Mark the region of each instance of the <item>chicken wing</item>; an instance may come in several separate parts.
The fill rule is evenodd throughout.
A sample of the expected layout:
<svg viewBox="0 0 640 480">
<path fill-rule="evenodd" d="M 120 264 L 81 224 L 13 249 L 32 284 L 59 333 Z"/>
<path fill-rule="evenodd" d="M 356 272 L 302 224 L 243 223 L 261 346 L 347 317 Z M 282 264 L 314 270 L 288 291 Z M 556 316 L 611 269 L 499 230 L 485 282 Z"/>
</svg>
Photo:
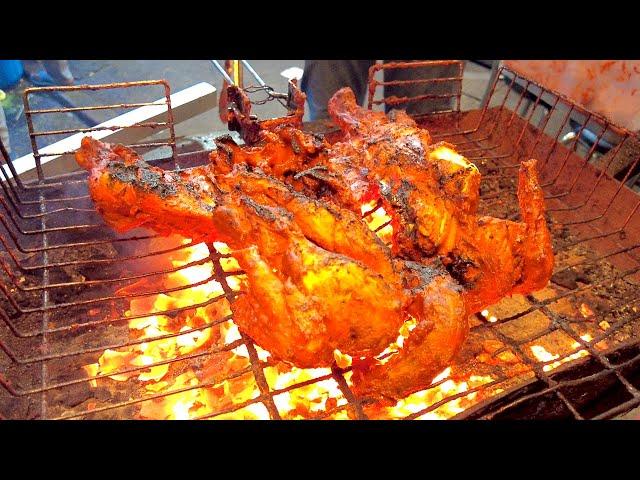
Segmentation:
<svg viewBox="0 0 640 480">
<path fill-rule="evenodd" d="M 519 173 L 518 199 L 523 222 L 517 222 L 489 217 L 480 217 L 462 229 L 456 246 L 444 260 L 451 274 L 465 287 L 464 297 L 470 312 L 477 312 L 497 302 L 505 296 L 518 293 L 523 295 L 544 288 L 552 275 L 554 264 L 554 258 L 551 238 L 544 215 L 544 195 L 538 181 L 535 160 L 522 162 Z"/>
</svg>

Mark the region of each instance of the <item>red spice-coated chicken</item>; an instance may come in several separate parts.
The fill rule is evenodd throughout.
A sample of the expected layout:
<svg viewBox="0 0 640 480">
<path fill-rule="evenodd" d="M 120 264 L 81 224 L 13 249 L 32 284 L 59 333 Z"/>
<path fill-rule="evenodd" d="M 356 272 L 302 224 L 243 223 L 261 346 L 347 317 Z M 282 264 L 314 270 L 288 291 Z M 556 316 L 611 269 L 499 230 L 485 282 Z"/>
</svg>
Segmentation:
<svg viewBox="0 0 640 480">
<path fill-rule="evenodd" d="M 85 138 L 76 156 L 78 163 L 89 171 L 89 190 L 96 207 L 108 224 L 120 232 L 142 225 L 163 234 L 176 233 L 206 241 L 225 241 L 247 276 L 246 290 L 231 306 L 239 328 L 275 357 L 302 367 L 328 367 L 333 363 L 335 349 L 358 358 L 367 358 L 354 367 L 354 388 L 357 394 L 397 398 L 426 387 L 434 376 L 444 368 L 461 345 L 467 330 L 467 314 L 461 294 L 462 289 L 437 260 L 424 265 L 391 257 L 391 253 L 352 211 L 309 198 L 283 183 L 258 171 L 248 171 L 246 166 L 237 165 L 227 173 L 217 174 L 212 165 L 172 172 L 149 166 L 130 149 Z M 386 365 L 377 365 L 374 358 L 395 340 L 403 323 L 413 317 L 416 323 L 413 334 L 401 350 Z"/>
</svg>

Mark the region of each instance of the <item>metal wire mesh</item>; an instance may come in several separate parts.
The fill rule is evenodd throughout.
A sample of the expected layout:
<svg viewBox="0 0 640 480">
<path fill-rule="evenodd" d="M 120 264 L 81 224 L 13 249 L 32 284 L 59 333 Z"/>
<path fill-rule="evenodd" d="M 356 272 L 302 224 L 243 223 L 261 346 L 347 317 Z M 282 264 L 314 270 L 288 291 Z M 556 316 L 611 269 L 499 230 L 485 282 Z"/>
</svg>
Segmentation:
<svg viewBox="0 0 640 480">
<path fill-rule="evenodd" d="M 598 347 L 608 340 L 611 348 L 615 343 L 614 338 L 622 329 L 628 329 L 627 338 L 619 343 L 637 344 L 637 288 L 639 265 L 637 254 L 640 198 L 631 188 L 630 177 L 637 167 L 640 156 L 635 155 L 618 182 L 607 174 L 608 167 L 615 162 L 626 143 L 638 139 L 636 135 L 564 97 L 501 67 L 492 86 L 489 100 L 475 118 L 455 119 L 438 128 L 434 119 L 423 119 L 427 128 L 431 125 L 436 138 L 446 140 L 458 146 L 458 151 L 477 164 L 483 174 L 482 207 L 486 213 L 516 218 L 516 190 L 515 171 L 523 160 L 536 157 L 555 241 L 556 267 L 550 286 L 555 289 L 549 295 L 533 294 L 522 300 L 517 311 L 492 320 L 479 316 L 480 323 L 471 330 L 490 330 L 504 346 L 494 352 L 494 356 L 509 351 L 530 368 L 541 385 L 538 391 L 505 402 L 495 411 L 485 408 L 480 416 L 484 418 L 496 417 L 529 401 L 534 401 L 554 395 L 568 415 L 577 418 L 606 418 L 640 404 L 637 380 L 630 380 L 628 376 L 638 369 L 640 356 L 636 355 L 619 363 L 612 362 L 610 353 Z M 612 408 L 588 416 L 566 392 L 569 387 L 584 385 L 612 375 L 622 387 L 621 402 Z M 598 300 L 589 294 L 605 287 L 613 293 L 619 290 L 627 293 L 602 299 L 604 308 L 588 319 L 571 317 L 559 307 L 562 302 L 582 303 Z M 565 334 L 575 346 L 543 362 L 526 352 L 530 345 L 558 332 Z M 587 352 L 590 360 L 597 362 L 598 372 L 567 380 L 551 367 L 581 351 Z M 544 326 L 532 329 L 527 335 L 507 334 L 510 325 L 523 326 L 521 320 L 532 319 L 535 315 L 545 318 Z M 604 157 L 596 159 L 596 148 L 606 135 L 615 136 L 618 144 Z M 608 317 L 612 324 L 586 341 L 582 335 L 587 324 L 595 324 Z M 587 270 L 592 270 L 591 276 L 571 285 L 562 280 L 564 274 L 582 275 Z M 596 139 L 588 149 L 578 141 L 586 129 L 595 133 Z M 579 130 L 572 136 L 567 136 L 569 121 L 578 118 Z M 538 91 L 537 95 L 531 95 L 532 86 Z M 460 416 L 472 417 L 471 410 Z M 568 143 L 559 140 L 564 137 L 571 139 Z M 461 128 L 450 129 L 457 123 Z"/>
<path fill-rule="evenodd" d="M 425 104 L 438 99 L 456 99 L 455 107 L 447 109 L 437 108 L 440 113 L 461 110 L 462 83 L 464 70 L 464 62 L 456 60 L 431 60 L 427 61 L 397 62 L 377 63 L 369 69 L 369 80 L 367 108 L 371 109 L 375 105 L 383 105 L 398 108 L 405 109 L 409 106 L 421 103 Z M 419 71 L 406 79 L 380 81 L 375 78 L 377 71 L 387 72 L 400 70 Z M 378 88 L 399 87 L 408 89 L 403 96 L 387 95 L 380 99 L 375 99 Z M 428 90 L 414 90 L 420 85 L 429 86 Z M 456 74 L 450 73 L 448 77 L 442 75 L 443 68 L 447 72 L 455 72 Z"/>
<path fill-rule="evenodd" d="M 335 400 L 303 415 L 307 418 L 426 418 L 443 408 L 465 401 L 478 404 L 460 413 L 458 417 L 499 417 L 532 401 L 552 396 L 561 405 L 562 415 L 578 418 L 607 418 L 640 404 L 637 379 L 640 354 L 614 357 L 621 347 L 634 348 L 639 340 L 636 285 L 640 264 L 637 257 L 640 197 L 625 186 L 636 166 L 637 158 L 620 182 L 592 164 L 595 147 L 580 155 L 578 137 L 566 146 L 560 141 L 573 114 L 580 115 L 582 128 L 605 134 L 613 130 L 621 139 L 610 156 L 611 163 L 632 134 L 539 85 L 541 94 L 524 110 L 527 89 L 514 88 L 519 82 L 529 86 L 529 81 L 512 72 L 500 71 L 491 89 L 490 99 L 481 111 L 437 113 L 419 118 L 437 139 L 446 139 L 481 168 L 483 175 L 482 207 L 488 214 L 515 216 L 516 169 L 523 158 L 538 157 L 558 259 L 551 290 L 512 301 L 492 315 L 475 315 L 469 341 L 456 364 L 456 369 L 472 371 L 480 364 L 464 352 L 473 349 L 475 339 L 495 338 L 500 345 L 491 352 L 489 374 L 480 384 L 469 380 L 464 389 L 450 389 L 451 378 L 439 378 L 426 392 L 438 392 L 427 402 L 392 414 L 373 405 L 369 398 L 356 398 L 349 386 L 349 367 L 318 370 L 288 382 L 274 381 L 273 373 L 283 366 L 261 352 L 244 333 L 228 341 L 222 338 L 203 349 L 101 373 L 89 374 L 82 368 L 106 350 L 116 351 L 221 328 L 233 319 L 228 310 L 222 307 L 239 295 L 227 279 L 243 274 L 226 263 L 230 256 L 215 245 L 206 245 L 207 253 L 180 265 L 168 265 L 165 258 L 182 254 L 199 243 L 197 238 L 187 243 L 171 238 L 159 244 L 157 236 L 139 230 L 122 236 L 105 227 L 87 195 L 85 171 L 50 178 L 44 175 L 31 183 L 9 178 L 4 169 L 0 210 L 1 272 L 0 327 L 0 415 L 10 418 L 137 418 L 142 408 L 192 392 L 206 391 L 227 399 L 238 385 L 250 385 L 250 392 L 237 401 L 219 401 L 212 407 L 190 416 L 200 419 L 221 418 L 261 409 L 268 418 L 295 418 L 295 412 L 283 407 L 282 398 L 330 382 Z M 243 360 L 200 381 L 171 385 L 156 392 L 141 388 L 135 377 L 155 367 L 167 366 L 177 375 L 220 356 L 242 351 Z M 613 376 L 622 387 L 621 401 L 603 411 L 587 412 L 570 389 Z M 195 314 L 210 307 L 220 315 L 208 315 L 197 325 L 169 333 L 132 337 L 127 323 L 156 316 L 173 319 Z M 605 299 L 595 318 L 608 321 L 611 326 L 585 341 L 582 328 L 595 322 L 594 315 L 578 319 L 559 308 L 565 301 L 575 305 L 591 301 L 590 292 L 620 290 L 620 296 Z M 213 296 L 160 307 L 143 303 L 158 296 L 182 293 L 214 281 L 222 288 Z M 529 354 L 531 344 L 560 333 L 576 345 L 545 361 Z M 210 276 L 167 287 L 168 277 L 199 265 L 210 266 Z M 595 362 L 598 368 L 575 377 L 562 378 L 574 363 Z M 180 165 L 206 163 L 205 153 L 181 156 Z M 591 269 L 591 276 L 566 288 L 566 272 L 578 276 Z M 501 368 L 500 357 L 511 352 L 518 370 Z M 175 154 L 159 164 L 172 169 L 178 159 Z M 597 347 L 604 341 L 610 343 L 608 351 Z M 114 382 L 116 376 L 126 377 L 126 381 Z"/>
</svg>

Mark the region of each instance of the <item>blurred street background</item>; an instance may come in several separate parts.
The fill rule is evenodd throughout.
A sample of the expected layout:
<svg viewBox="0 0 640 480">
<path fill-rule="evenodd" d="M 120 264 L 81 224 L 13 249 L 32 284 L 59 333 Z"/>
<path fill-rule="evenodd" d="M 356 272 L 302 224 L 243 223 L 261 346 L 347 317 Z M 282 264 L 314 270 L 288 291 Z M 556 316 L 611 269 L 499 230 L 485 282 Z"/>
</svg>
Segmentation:
<svg viewBox="0 0 640 480">
<path fill-rule="evenodd" d="M 91 85 L 116 82 L 163 79 L 168 80 L 172 94 L 201 82 L 208 82 L 220 91 L 223 79 L 208 60 L 70 60 L 69 65 L 77 86 L 87 84 Z M 142 97 L 139 89 L 132 89 L 65 92 L 63 97 L 54 95 L 33 97 L 34 101 L 32 108 L 58 108 L 62 106 L 155 101 L 163 96 L 162 88 L 147 90 Z M 30 153 L 32 149 L 23 108 L 22 93 L 24 89 L 33 86 L 26 78 L 22 78 L 16 85 L 4 90 L 6 95 L 2 103 L 6 116 L 11 142 L 11 157 L 15 159 Z M 95 110 L 79 116 L 71 113 L 52 115 L 41 115 L 37 129 L 59 130 L 92 126 L 110 119 L 121 113 L 115 110 Z M 487 85 L 490 69 L 480 63 L 466 61 L 463 87 L 462 110 L 477 108 Z M 304 60 L 248 60 L 253 67 L 268 85 L 280 92 L 287 92 L 287 79 L 281 72 L 304 68 Z M 175 126 L 178 138 L 210 134 L 227 130 L 226 125 L 221 122 L 217 107 Z M 261 118 L 269 118 L 283 115 L 286 111 L 276 102 L 255 107 L 254 111 Z M 40 147 L 59 140 L 66 135 L 43 137 L 39 142 Z M 245 85 L 256 84 L 249 72 L 245 72 Z M 63 105 L 68 101 L 73 105 Z"/>
</svg>

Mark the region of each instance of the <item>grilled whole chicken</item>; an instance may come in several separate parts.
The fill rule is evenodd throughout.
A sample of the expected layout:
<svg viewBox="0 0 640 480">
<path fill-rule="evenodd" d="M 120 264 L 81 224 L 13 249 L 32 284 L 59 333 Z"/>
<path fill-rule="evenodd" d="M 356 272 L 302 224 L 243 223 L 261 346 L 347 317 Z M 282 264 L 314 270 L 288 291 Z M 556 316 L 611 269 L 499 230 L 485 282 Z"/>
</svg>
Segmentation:
<svg viewBox="0 0 640 480">
<path fill-rule="evenodd" d="M 510 294 L 531 292 L 546 286 L 554 265 L 551 241 L 544 217 L 544 198 L 537 179 L 535 159 L 523 162 L 519 171 L 518 198 L 523 221 L 517 222 L 477 215 L 481 177 L 477 168 L 446 143 L 433 143 L 429 133 L 403 112 L 371 112 L 358 106 L 350 89 L 339 90 L 329 102 L 329 112 L 344 136 L 334 144 L 299 129 L 302 111 L 281 121 L 248 122 L 243 137 L 250 144 L 239 146 L 229 136 L 218 139 L 209 165 L 171 173 L 147 164 L 128 148 L 85 138 L 75 158 L 89 173 L 89 192 L 105 221 L 119 232 L 143 226 L 165 235 L 175 233 L 202 241 L 226 242 L 248 278 L 242 292 L 231 305 L 238 327 L 275 357 L 301 367 L 331 366 L 336 349 L 353 357 L 353 381 L 355 394 L 395 400 L 427 387 L 435 375 L 448 366 L 468 334 L 467 317 Z M 378 202 L 392 218 L 393 236 L 390 249 L 362 222 L 361 208 L 372 201 Z M 249 118 L 250 106 L 239 91 L 246 104 L 235 114 L 240 129 Z M 414 327 L 403 343 L 392 343 L 409 321 Z M 385 360 L 375 359 L 391 345 L 395 348 Z"/>
<path fill-rule="evenodd" d="M 232 304 L 234 319 L 240 329 L 275 357 L 301 367 L 327 367 L 333 363 L 335 350 L 370 361 L 359 361 L 354 367 L 354 390 L 359 394 L 396 399 L 426 387 L 435 375 L 445 368 L 464 340 L 467 330 L 467 314 L 460 286 L 436 258 L 425 265 L 396 258 L 351 210 L 310 198 L 258 170 L 251 171 L 244 165 L 236 165 L 221 174 L 211 165 L 173 172 L 150 166 L 127 147 L 109 145 L 87 137 L 76 154 L 77 162 L 89 171 L 89 191 L 98 211 L 109 225 L 120 232 L 142 226 L 163 234 L 176 233 L 203 241 L 222 241 L 227 243 L 247 276 L 246 290 Z M 415 321 L 416 326 L 404 347 L 395 352 L 386 365 L 377 364 L 374 358 L 395 340 L 402 325 L 407 320 Z"/>
</svg>

